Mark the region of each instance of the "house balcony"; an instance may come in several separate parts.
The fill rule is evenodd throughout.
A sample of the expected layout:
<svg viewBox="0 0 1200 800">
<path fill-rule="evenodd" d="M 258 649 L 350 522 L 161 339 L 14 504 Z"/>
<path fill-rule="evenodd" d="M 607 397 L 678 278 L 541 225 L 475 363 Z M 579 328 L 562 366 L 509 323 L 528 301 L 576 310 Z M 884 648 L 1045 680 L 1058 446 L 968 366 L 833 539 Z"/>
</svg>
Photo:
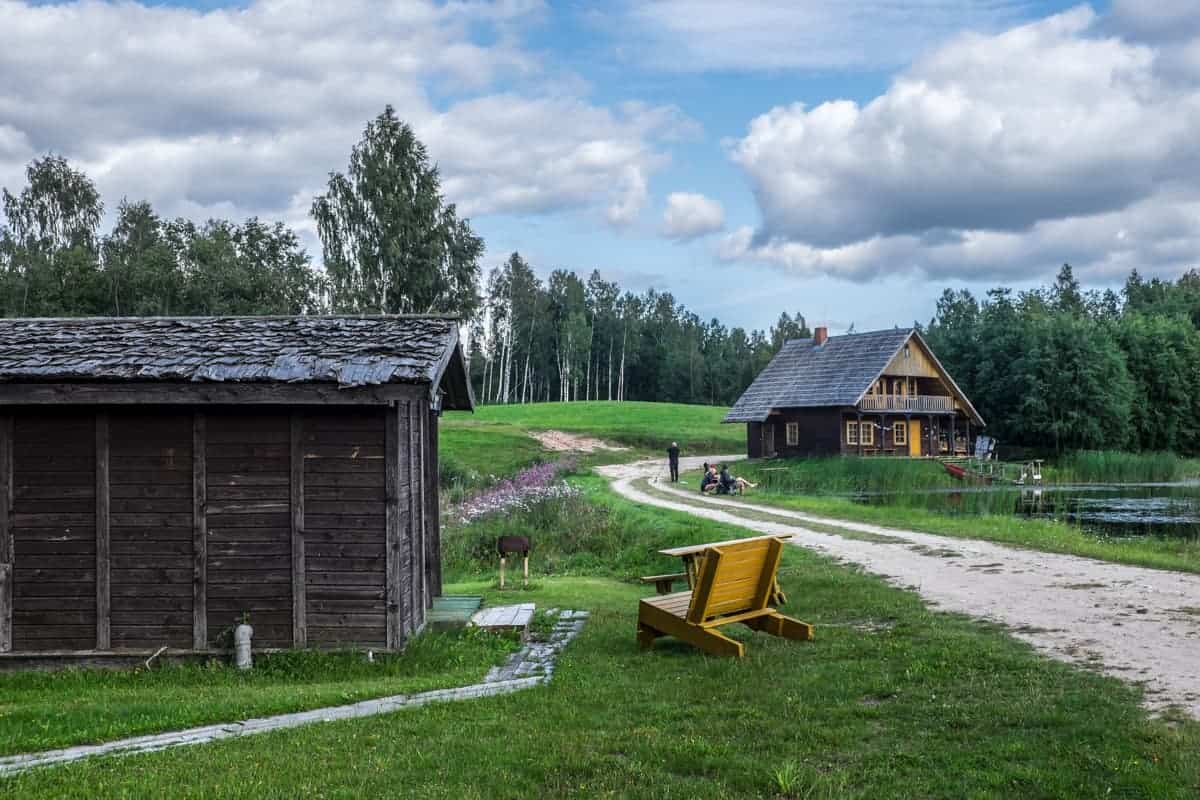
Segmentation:
<svg viewBox="0 0 1200 800">
<path fill-rule="evenodd" d="M 856 405 L 860 411 L 914 413 L 952 413 L 956 411 L 954 398 L 949 396 L 925 395 L 867 395 Z"/>
</svg>

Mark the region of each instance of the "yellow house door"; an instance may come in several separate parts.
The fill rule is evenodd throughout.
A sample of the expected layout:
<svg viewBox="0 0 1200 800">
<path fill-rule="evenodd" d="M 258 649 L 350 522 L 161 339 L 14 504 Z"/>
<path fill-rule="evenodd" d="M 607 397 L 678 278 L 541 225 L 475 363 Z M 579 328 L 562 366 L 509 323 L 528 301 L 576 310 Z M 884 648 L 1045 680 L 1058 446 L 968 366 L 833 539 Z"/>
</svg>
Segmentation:
<svg viewBox="0 0 1200 800">
<path fill-rule="evenodd" d="M 920 457 L 922 448 L 921 425 L 920 420 L 910 420 L 908 422 L 909 429 L 908 434 L 909 454 L 913 457 Z"/>
</svg>

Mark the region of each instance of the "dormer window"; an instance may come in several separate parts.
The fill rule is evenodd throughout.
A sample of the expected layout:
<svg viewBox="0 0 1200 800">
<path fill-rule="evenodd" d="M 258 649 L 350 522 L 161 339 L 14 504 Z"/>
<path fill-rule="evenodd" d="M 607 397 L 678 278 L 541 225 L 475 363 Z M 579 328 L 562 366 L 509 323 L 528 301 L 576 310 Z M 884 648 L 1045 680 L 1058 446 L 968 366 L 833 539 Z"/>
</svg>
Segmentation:
<svg viewBox="0 0 1200 800">
<path fill-rule="evenodd" d="M 906 344 L 903 350 L 903 354 L 905 359 L 909 359 L 911 355 L 910 345 Z"/>
</svg>

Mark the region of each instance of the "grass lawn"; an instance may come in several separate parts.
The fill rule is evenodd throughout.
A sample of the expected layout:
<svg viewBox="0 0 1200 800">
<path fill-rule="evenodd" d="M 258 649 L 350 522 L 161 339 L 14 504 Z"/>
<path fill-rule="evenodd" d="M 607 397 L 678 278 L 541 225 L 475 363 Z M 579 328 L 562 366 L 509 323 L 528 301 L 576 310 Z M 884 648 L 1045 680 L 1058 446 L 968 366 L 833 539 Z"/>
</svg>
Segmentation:
<svg viewBox="0 0 1200 800">
<path fill-rule="evenodd" d="M 433 633 L 419 637 L 402 656 L 379 656 L 370 664 L 361 653 L 290 652 L 257 657 L 254 669 L 244 673 L 224 664 L 167 666 L 150 670 L 70 670 L 51 672 L 0 673 L 0 756 L 109 740 L 200 725 L 348 703 L 376 697 L 464 685 L 476 682 L 517 647 L 515 639 L 475 632 Z"/>
<path fill-rule="evenodd" d="M 745 428 L 741 425 L 722 425 L 721 420 L 729 409 L 722 407 L 667 403 L 590 401 L 586 402 L 481 406 L 473 413 L 452 412 L 445 414 L 442 431 L 449 432 L 466 426 L 490 423 L 506 425 L 520 431 L 557 430 L 583 434 L 654 452 L 664 451 L 673 439 L 678 442 L 684 454 L 739 453 L 745 450 Z"/>
<path fill-rule="evenodd" d="M 583 633 L 562 655 L 551 685 L 506 697 L 432 706 L 375 718 L 322 725 L 200 747 L 46 769 L 11 779 L 0 790 L 12 797 L 330 797 L 399 796 L 415 798 L 547 797 L 716 798 L 988 798 L 1195 797 L 1200 790 L 1200 725 L 1149 719 L 1137 703 L 1138 691 L 1119 682 L 1039 657 L 997 628 L 925 609 L 917 596 L 811 553 L 789 547 L 780 579 L 791 600 L 786 611 L 818 626 L 815 643 L 790 642 L 744 631 L 749 656 L 741 661 L 716 659 L 666 639 L 651 653 L 638 652 L 634 637 L 637 598 L 647 589 L 613 577 L 538 577 L 535 590 L 496 592 L 490 577 L 446 587 L 449 592 L 484 592 L 493 602 L 535 601 L 538 605 L 589 609 L 594 613 Z M 610 575 L 637 574 L 663 566 L 651 552 L 663 544 L 731 538 L 740 530 L 683 515 L 638 507 L 587 486 L 601 510 L 584 525 L 603 534 L 602 551 L 628 536 L 631 556 L 601 571 Z M 539 552 L 564 553 L 593 545 L 541 528 Z M 473 564 L 454 565 L 469 574 Z"/>
<path fill-rule="evenodd" d="M 986 540 L 1041 551 L 1075 555 L 1131 565 L 1200 573 L 1200 540 L 1177 537 L 1159 537 L 1101 538 L 1084 532 L 1076 526 L 1057 520 L 1021 517 L 1008 514 L 991 514 L 952 516 L 917 508 L 863 505 L 844 498 L 792 494 L 761 487 L 735 500 L 769 509 L 779 508 L 832 518 L 962 538 Z M 700 478 L 699 470 L 680 475 L 691 487 L 697 486 Z M 754 474 L 739 464 L 735 470 L 741 476 Z"/>
</svg>

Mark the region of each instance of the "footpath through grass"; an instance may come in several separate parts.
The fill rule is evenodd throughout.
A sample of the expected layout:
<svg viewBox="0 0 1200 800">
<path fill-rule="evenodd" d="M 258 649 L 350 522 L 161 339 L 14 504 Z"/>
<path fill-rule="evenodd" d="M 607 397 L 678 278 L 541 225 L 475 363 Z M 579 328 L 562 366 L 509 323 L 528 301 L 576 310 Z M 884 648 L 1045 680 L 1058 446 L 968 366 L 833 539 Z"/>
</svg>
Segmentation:
<svg viewBox="0 0 1200 800">
<path fill-rule="evenodd" d="M 591 550 L 598 565 L 617 552 L 631 551 L 599 571 L 615 577 L 537 577 L 535 590 L 497 592 L 490 576 L 446 587 L 449 592 L 484 592 L 490 602 L 527 601 L 594 612 L 582 635 L 564 652 L 549 686 L 504 697 L 426 707 L 374 718 L 316 726 L 206 746 L 72 765 L 21 775 L 0 787 L 6 797 L 296 797 L 525 798 L 530 797 L 761 798 L 1192 798 L 1200 791 L 1200 725 L 1153 720 L 1139 707 L 1137 689 L 1039 656 L 995 627 L 928 610 L 915 595 L 806 551 L 788 547 L 780 578 L 791 600 L 785 611 L 817 625 L 817 641 L 800 644 L 742 630 L 749 656 L 740 661 L 713 658 L 665 639 L 650 653 L 638 652 L 634 635 L 637 599 L 648 589 L 621 579 L 663 566 L 653 550 L 661 545 L 731 538 L 745 531 L 680 514 L 635 506 L 585 482 L 598 518 L 587 523 L 602 539 L 564 537 L 553 514 L 515 523 L 538 534 L 533 566 L 567 565 L 579 550 Z M 483 565 L 456 562 L 459 573 L 474 573 Z"/>
<path fill-rule="evenodd" d="M 163 666 L 150 670 L 84 670 L 0 672 L 0 755 L 9 755 L 180 729 L 200 725 L 343 704 L 378 697 L 466 685 L 481 680 L 490 667 L 502 662 L 518 646 L 515 639 L 476 631 L 432 633 L 417 638 L 402 655 L 376 654 L 374 663 L 368 663 L 364 653 L 299 651 L 257 656 L 253 671 L 242 672 L 225 663 Z"/>
<path fill-rule="evenodd" d="M 797 495 L 768 488 L 763 486 L 735 500 L 763 507 L 784 509 L 835 519 L 872 524 L 960 538 L 985 540 L 1040 551 L 1080 556 L 1129 565 L 1200 573 L 1200 540 L 1177 537 L 1142 536 L 1125 538 L 1099 537 L 1064 521 L 1003 514 L 988 514 L 953 516 L 917 508 L 863 505 L 846 498 L 810 495 Z M 681 476 L 691 488 L 698 486 L 700 472 L 690 472 Z M 737 465 L 738 474 L 755 475 L 754 471 Z M 737 515 L 737 509 L 726 509 Z"/>
</svg>

